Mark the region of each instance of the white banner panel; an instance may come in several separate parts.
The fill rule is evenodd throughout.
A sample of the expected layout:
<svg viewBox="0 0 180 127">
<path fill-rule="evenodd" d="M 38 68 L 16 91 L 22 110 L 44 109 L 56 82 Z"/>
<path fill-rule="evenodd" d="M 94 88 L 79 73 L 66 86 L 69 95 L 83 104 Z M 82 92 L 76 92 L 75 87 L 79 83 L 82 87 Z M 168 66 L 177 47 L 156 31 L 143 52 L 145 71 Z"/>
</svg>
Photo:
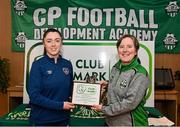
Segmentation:
<svg viewBox="0 0 180 127">
<path fill-rule="evenodd" d="M 115 45 L 117 43 L 114 41 L 64 41 L 63 50 L 62 49 L 63 57 L 67 59 L 68 59 L 72 62 L 74 73 L 74 80 L 77 81 L 83 81 L 85 80 L 87 76 L 96 75 L 97 77 L 97 81 L 103 80 L 107 80 L 109 79 L 109 75 L 112 67 L 118 60 L 117 49 Z M 147 96 L 148 100 L 146 104 L 148 106 L 154 107 L 154 42 L 147 41 L 145 42 L 140 42 L 140 49 L 138 53 L 138 55 L 141 61 L 141 63 L 147 70 L 149 74 L 152 81 L 152 83 L 149 88 L 148 91 Z M 26 89 L 26 88 L 28 84 L 28 79 L 31 66 L 32 62 L 37 59 L 41 57 L 44 49 L 41 41 L 35 40 L 27 40 L 25 46 L 25 53 L 24 86 L 24 92 L 23 103 L 28 103 L 29 101 L 28 95 Z"/>
</svg>

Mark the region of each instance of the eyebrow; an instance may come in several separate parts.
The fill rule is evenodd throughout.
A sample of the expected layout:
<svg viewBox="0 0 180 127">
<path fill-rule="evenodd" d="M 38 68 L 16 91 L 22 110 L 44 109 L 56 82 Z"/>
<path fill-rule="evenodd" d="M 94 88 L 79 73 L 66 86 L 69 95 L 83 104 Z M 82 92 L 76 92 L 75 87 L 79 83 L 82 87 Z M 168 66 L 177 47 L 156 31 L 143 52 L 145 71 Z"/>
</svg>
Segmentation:
<svg viewBox="0 0 180 127">
<path fill-rule="evenodd" d="M 55 38 L 54 40 L 60 40 L 62 38 Z M 52 38 L 48 38 L 45 40 L 53 40 Z"/>
</svg>

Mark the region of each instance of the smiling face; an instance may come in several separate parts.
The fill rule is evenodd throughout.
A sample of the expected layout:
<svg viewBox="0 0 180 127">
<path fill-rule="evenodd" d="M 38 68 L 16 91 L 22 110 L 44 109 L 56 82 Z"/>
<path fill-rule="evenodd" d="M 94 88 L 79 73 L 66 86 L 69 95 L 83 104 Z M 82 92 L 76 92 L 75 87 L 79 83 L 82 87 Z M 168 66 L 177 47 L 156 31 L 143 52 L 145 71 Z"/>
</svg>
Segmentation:
<svg viewBox="0 0 180 127">
<path fill-rule="evenodd" d="M 126 65 L 131 63 L 132 59 L 137 55 L 137 50 L 135 46 L 135 44 L 132 39 L 133 38 L 127 37 L 126 37 L 122 39 L 117 49 L 118 49 L 118 53 L 120 60 L 121 58 L 122 64 Z"/>
<path fill-rule="evenodd" d="M 51 32 L 47 33 L 47 34 L 44 39 L 44 45 L 46 52 L 47 55 L 51 58 L 57 58 L 59 55 L 62 44 L 62 39 L 60 35 L 58 34 L 60 33 L 54 32 Z"/>
</svg>

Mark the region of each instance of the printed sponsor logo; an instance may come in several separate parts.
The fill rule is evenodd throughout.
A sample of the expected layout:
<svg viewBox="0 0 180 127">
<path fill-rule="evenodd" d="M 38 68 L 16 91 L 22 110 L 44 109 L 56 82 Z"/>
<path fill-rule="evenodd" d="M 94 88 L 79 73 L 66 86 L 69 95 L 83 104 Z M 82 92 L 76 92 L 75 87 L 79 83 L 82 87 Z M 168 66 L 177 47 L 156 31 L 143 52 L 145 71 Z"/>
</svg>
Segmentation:
<svg viewBox="0 0 180 127">
<path fill-rule="evenodd" d="M 47 74 L 50 74 L 48 75 L 52 74 L 52 70 L 47 70 Z"/>
</svg>

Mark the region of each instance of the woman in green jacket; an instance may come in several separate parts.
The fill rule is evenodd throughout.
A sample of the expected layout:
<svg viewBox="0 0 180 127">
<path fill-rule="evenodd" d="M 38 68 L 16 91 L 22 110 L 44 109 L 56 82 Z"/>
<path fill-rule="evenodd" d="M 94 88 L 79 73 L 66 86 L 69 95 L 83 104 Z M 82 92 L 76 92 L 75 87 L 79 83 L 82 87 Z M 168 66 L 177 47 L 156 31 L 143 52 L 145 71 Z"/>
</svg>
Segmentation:
<svg viewBox="0 0 180 127">
<path fill-rule="evenodd" d="M 108 102 L 107 105 L 93 105 L 92 108 L 98 111 L 102 111 L 105 114 L 106 118 L 106 122 L 108 126 L 148 126 L 148 116 L 145 110 L 144 106 L 146 102 L 146 92 L 150 83 L 146 69 L 141 65 L 139 60 L 138 57 L 139 43 L 137 39 L 133 36 L 131 35 L 124 35 L 118 40 L 116 44 L 119 58 L 119 60 L 112 68 L 110 76 L 109 83 L 108 83 L 104 81 L 100 83 L 104 86 L 108 86 L 107 98 Z"/>
</svg>

